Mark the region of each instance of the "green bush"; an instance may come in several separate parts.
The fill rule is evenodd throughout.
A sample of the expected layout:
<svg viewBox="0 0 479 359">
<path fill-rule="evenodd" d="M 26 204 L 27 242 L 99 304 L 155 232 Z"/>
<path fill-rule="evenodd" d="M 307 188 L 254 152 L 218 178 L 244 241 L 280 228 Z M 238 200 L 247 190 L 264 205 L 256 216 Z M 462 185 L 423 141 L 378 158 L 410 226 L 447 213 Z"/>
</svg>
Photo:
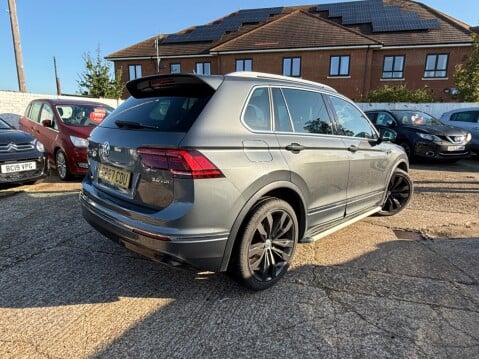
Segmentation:
<svg viewBox="0 0 479 359">
<path fill-rule="evenodd" d="M 370 91 L 364 100 L 368 102 L 387 102 L 391 103 L 398 102 L 426 103 L 430 102 L 434 102 L 434 98 L 432 95 L 430 90 L 426 87 L 422 89 L 412 90 L 407 89 L 405 85 L 395 86 L 390 86 L 386 85 L 381 88 L 374 90 Z"/>
</svg>

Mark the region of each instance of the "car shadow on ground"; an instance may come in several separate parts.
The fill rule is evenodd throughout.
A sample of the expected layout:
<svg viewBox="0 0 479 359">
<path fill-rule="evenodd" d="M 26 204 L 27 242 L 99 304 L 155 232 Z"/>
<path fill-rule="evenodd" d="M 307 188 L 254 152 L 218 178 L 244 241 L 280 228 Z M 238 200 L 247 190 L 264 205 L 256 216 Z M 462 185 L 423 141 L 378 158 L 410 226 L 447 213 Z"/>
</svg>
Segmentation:
<svg viewBox="0 0 479 359">
<path fill-rule="evenodd" d="M 306 357 L 367 357 L 374 353 L 381 357 L 429 357 L 456 356 L 473 357 L 479 343 L 476 333 L 479 326 L 479 238 L 467 238 L 456 240 L 402 240 L 390 238 L 370 251 L 333 265 L 314 260 L 295 264 L 283 280 L 271 289 L 260 292 L 251 292 L 239 286 L 226 275 L 175 269 L 157 264 L 127 251 L 94 231 L 84 222 L 74 193 L 24 194 L 2 199 L 7 206 L 16 201 L 14 213 L 2 210 L 3 223 L 0 232 L 0 325 L 10 338 L 20 335 L 22 342 L 35 341 L 40 351 L 56 357 L 60 353 L 83 357 L 157 356 L 162 357 L 233 357 L 242 356 L 283 357 L 301 353 Z M 33 328 L 43 322 L 50 337 L 58 336 L 61 340 L 42 342 Z M 302 258 L 318 250 L 320 241 L 299 247 L 297 255 Z M 369 235 L 356 224 L 349 229 L 357 241 L 365 240 Z M 330 247 L 326 257 L 335 258 L 335 247 Z M 45 227 L 46 219 L 53 219 L 57 225 Z M 78 346 L 85 352 L 74 352 Z M 34 208 L 42 208 L 40 215 Z"/>
</svg>

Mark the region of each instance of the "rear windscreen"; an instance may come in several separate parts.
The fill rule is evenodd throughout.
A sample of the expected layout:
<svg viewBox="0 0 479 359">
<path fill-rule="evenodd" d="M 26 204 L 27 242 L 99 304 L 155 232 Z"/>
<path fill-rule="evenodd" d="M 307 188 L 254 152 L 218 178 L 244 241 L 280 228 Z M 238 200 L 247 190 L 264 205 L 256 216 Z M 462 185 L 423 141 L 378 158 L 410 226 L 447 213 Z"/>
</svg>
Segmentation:
<svg viewBox="0 0 479 359">
<path fill-rule="evenodd" d="M 210 95 L 202 97 L 186 96 L 166 96 L 142 98 L 139 99 L 131 97 L 122 104 L 109 116 L 102 122 L 101 127 L 121 127 L 121 123 L 135 124 L 136 128 L 151 128 L 159 131 L 174 132 L 187 132 L 212 96 Z"/>
</svg>

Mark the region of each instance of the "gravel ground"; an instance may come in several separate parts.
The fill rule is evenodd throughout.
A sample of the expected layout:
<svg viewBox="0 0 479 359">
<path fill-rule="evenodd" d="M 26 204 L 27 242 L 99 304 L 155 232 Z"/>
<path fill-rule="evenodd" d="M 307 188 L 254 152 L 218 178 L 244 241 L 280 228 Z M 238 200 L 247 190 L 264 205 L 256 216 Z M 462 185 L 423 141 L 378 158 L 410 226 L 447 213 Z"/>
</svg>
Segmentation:
<svg viewBox="0 0 479 359">
<path fill-rule="evenodd" d="M 127 251 L 93 231 L 81 217 L 78 201 L 79 181 L 62 183 L 53 176 L 32 186 L 4 188 L 0 192 L 0 358 L 282 358 L 478 358 L 479 352 L 479 160 L 471 160 L 450 164 L 414 164 L 410 171 L 415 184 L 415 193 L 408 209 L 393 217 L 371 217 L 313 243 L 299 246 L 293 264 L 285 278 L 271 289 L 257 293 L 247 292 L 222 274 L 177 270 L 159 265 Z"/>
</svg>

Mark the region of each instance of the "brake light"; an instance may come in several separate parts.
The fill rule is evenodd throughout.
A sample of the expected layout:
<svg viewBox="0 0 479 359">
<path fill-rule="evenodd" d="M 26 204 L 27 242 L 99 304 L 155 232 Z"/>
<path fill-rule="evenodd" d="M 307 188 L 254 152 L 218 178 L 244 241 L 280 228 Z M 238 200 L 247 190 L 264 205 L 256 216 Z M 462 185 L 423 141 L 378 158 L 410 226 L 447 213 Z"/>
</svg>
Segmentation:
<svg viewBox="0 0 479 359">
<path fill-rule="evenodd" d="M 153 169 L 167 170 L 171 172 L 172 176 L 178 178 L 192 178 L 196 179 L 211 178 L 217 178 L 224 177 L 221 171 L 202 154 L 198 151 L 192 150 L 176 150 L 168 149 L 146 148 L 138 148 L 137 151 L 143 164 L 147 167 Z"/>
</svg>

